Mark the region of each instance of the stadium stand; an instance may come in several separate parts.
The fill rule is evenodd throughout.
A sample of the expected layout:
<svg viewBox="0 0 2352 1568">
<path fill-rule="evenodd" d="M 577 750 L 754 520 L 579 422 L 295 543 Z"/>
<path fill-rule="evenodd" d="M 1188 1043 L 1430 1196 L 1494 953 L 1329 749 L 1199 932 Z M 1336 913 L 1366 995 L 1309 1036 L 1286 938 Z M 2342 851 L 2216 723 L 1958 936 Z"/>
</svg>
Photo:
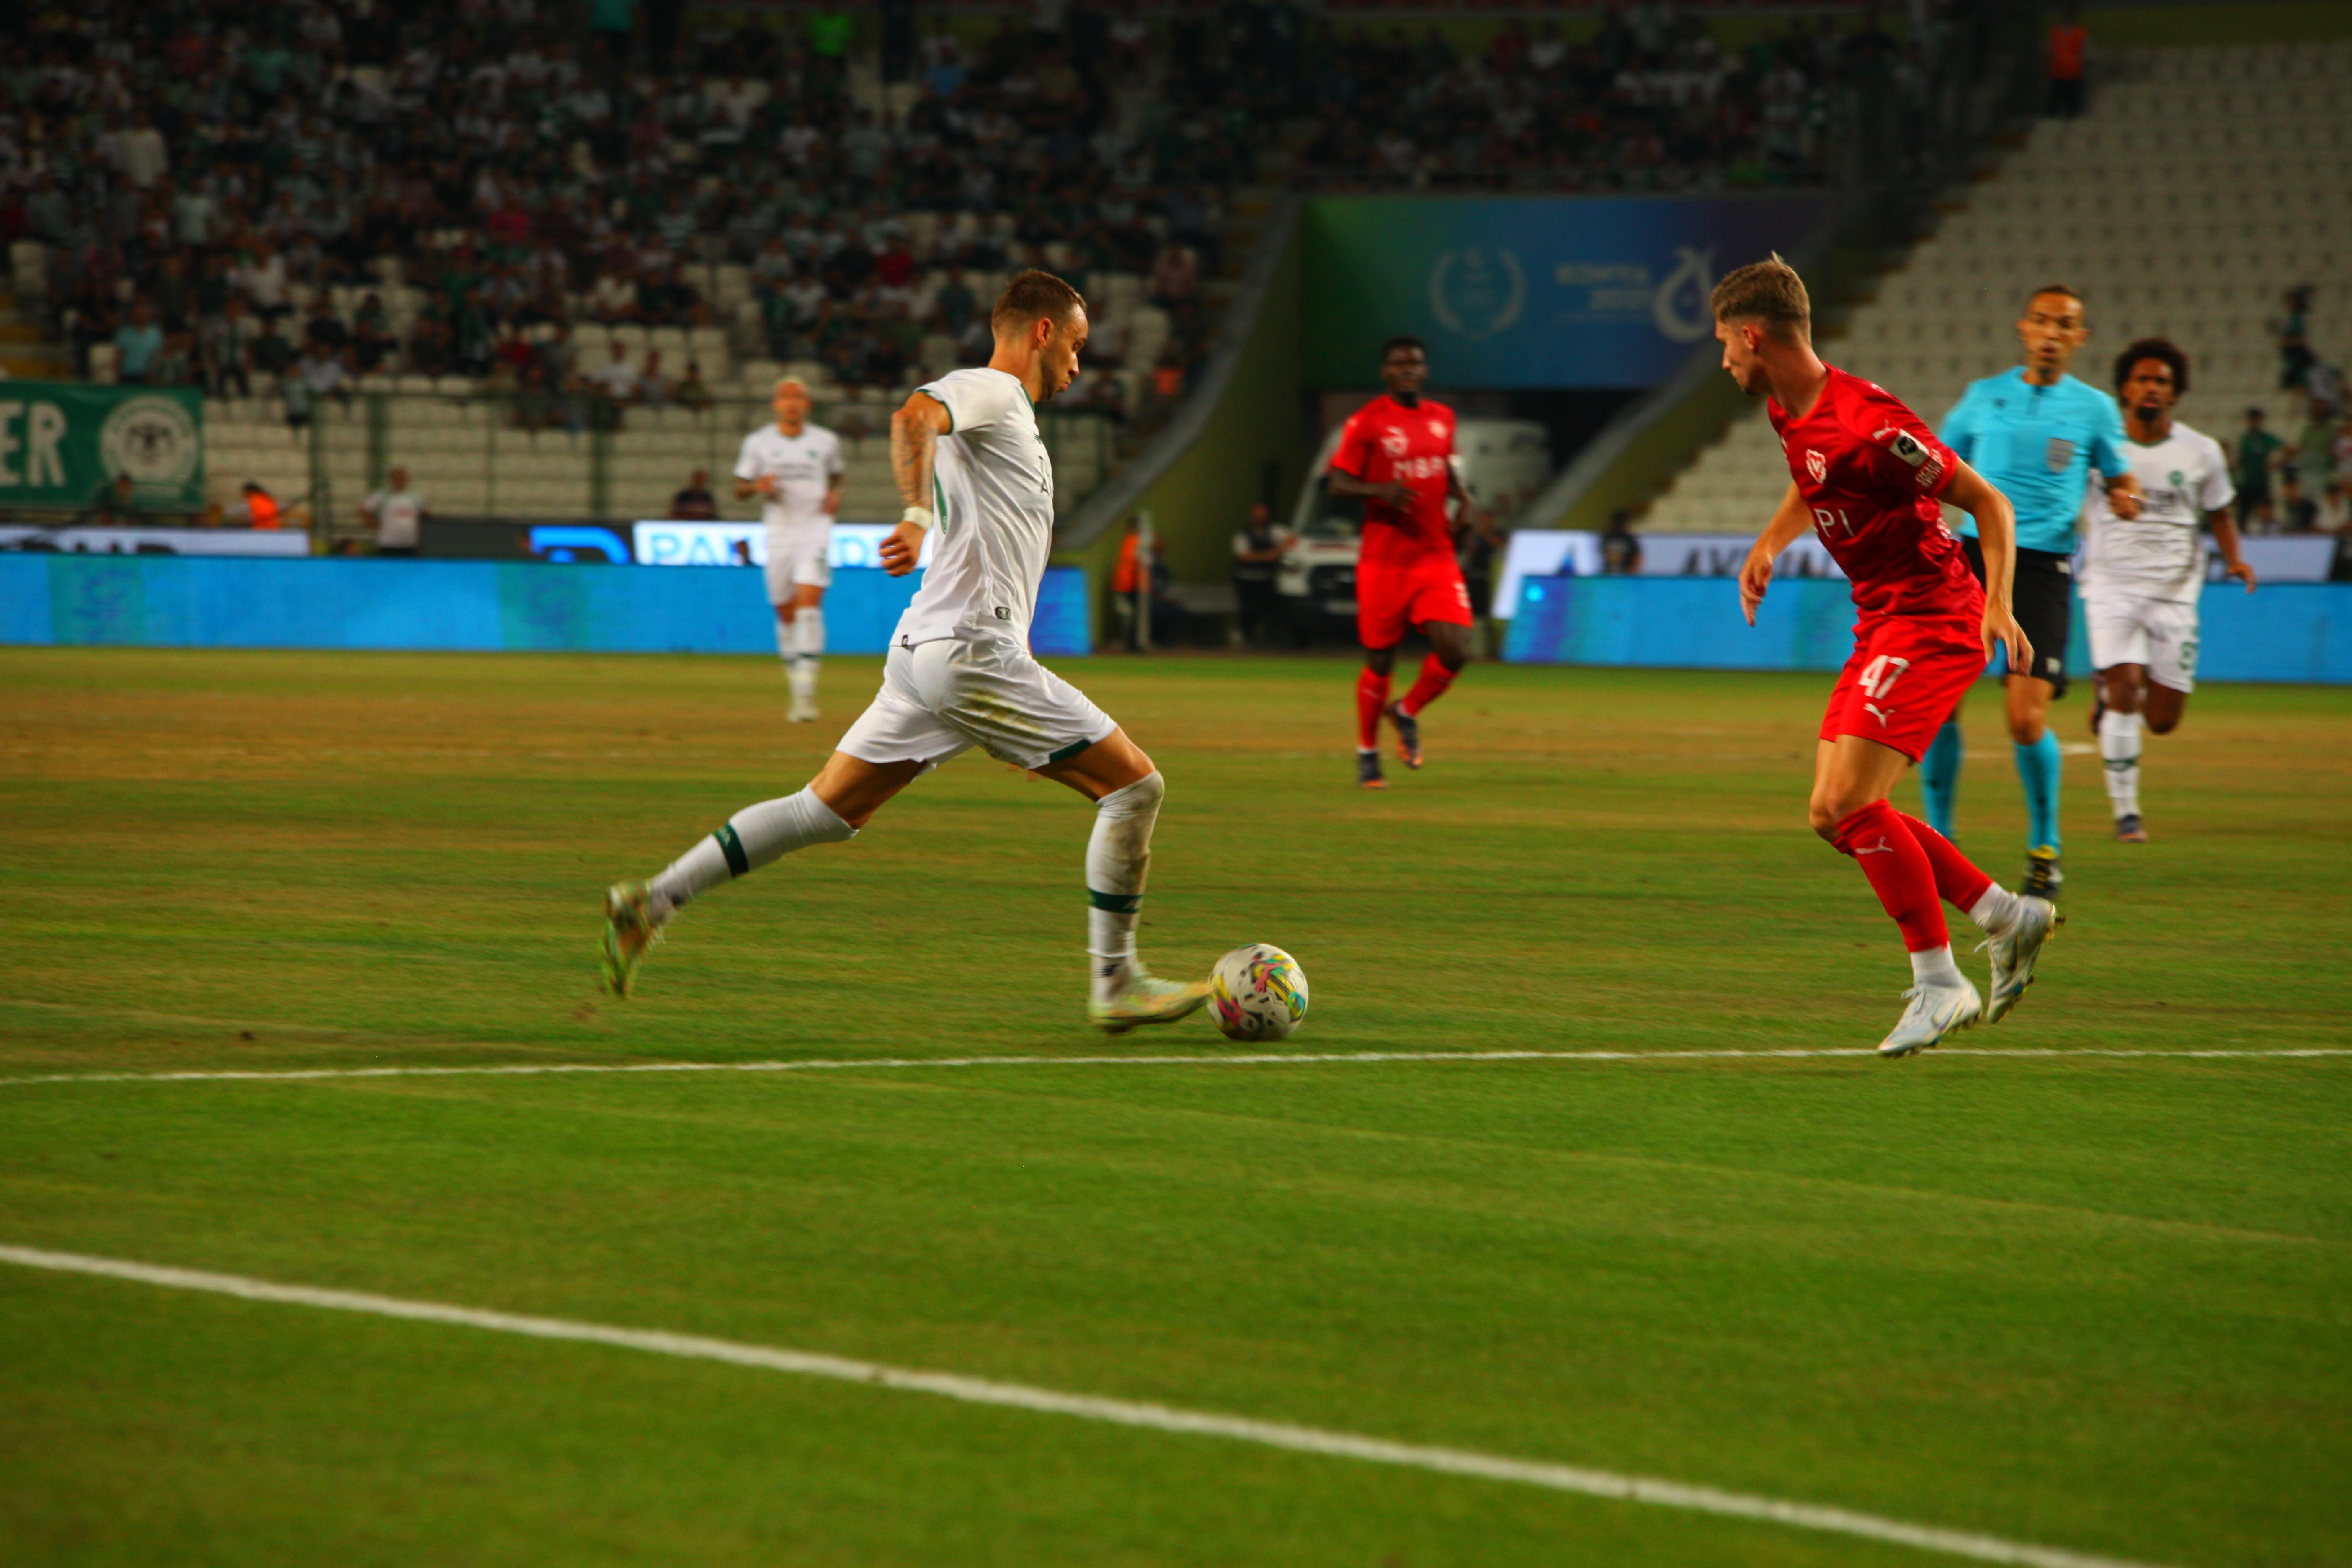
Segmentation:
<svg viewBox="0 0 2352 1568">
<path fill-rule="evenodd" d="M 223 500 L 251 477 L 347 524 L 350 503 L 398 460 L 442 513 L 611 517 L 657 510 L 695 467 L 719 472 L 780 373 L 801 374 L 850 440 L 852 515 L 889 510 L 880 412 L 901 387 L 986 352 L 985 306 L 1012 268 L 1042 264 L 1076 278 L 1097 307 L 1091 374 L 1050 428 L 1065 504 L 1074 504 L 1181 400 L 1276 189 L 1713 190 L 1900 177 L 1910 164 L 1961 8 L 1925 0 L 1899 40 L 1863 11 L 1832 26 L 1807 5 L 1758 5 L 1733 34 L 1699 11 L 1657 4 L 1446 28 L 1345 5 L 1314 16 L 1283 1 L 1166 7 L 936 5 L 926 35 L 868 48 L 845 13 L 817 12 L 616 49 L 530 2 L 99 4 L 42 12 L 0 48 L 0 235 L 10 238 L 14 293 L 86 374 L 205 385 L 212 487 Z M 152 359 L 130 320 L 142 308 L 164 337 Z"/>
<path fill-rule="evenodd" d="M 2310 400 L 2282 386 L 2281 330 L 2290 290 L 2318 283 L 2306 325 L 2323 366 L 2352 349 L 2352 304 L 2340 282 L 2352 275 L 2352 125 L 2344 116 L 2339 87 L 2352 77 L 2352 41 L 2118 52 L 2083 118 L 2041 121 L 2025 146 L 2004 162 L 1842 325 L 1824 332 L 1823 358 L 1886 385 L 1935 423 L 1970 380 L 2000 372 L 2020 359 L 2013 324 L 2031 289 L 2063 282 L 2084 294 L 2093 335 L 2074 372 L 2106 390 L 2112 356 L 2141 335 L 2169 336 L 2191 356 L 2194 375 L 2181 416 L 2226 444 L 2250 406 L 2264 406 L 2273 431 L 2305 422 Z M 1754 532 L 1786 489 L 1785 471 L 1760 405 L 1744 413 L 1655 502 L 1643 522 L 1652 531 Z"/>
</svg>

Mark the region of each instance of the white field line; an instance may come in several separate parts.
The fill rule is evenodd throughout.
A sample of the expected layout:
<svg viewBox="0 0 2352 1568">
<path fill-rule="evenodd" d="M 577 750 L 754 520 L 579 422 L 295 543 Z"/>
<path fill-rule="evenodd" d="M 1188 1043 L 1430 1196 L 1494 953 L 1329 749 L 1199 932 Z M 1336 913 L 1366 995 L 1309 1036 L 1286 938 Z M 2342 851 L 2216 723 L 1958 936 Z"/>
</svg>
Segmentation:
<svg viewBox="0 0 2352 1568">
<path fill-rule="evenodd" d="M 0 1078 L 0 1088 L 72 1083 L 247 1081 L 261 1082 L 472 1076 L 523 1076 L 722 1072 L 762 1073 L 1042 1067 L 1258 1067 L 1397 1063 L 1639 1062 L 1684 1060 L 1872 1058 L 1871 1047 L 1772 1049 L 1408 1051 L 1097 1056 L 1013 1056 L 928 1058 L 820 1058 L 739 1062 L 656 1061 L 314 1068 L 189 1070 L 141 1073 L 75 1073 Z M 2264 1059 L 2352 1057 L 2352 1047 L 2147 1050 L 2127 1048 L 1979 1047 L 1938 1047 L 1936 1055 L 2022 1058 Z"/>
<path fill-rule="evenodd" d="M 1165 1432 L 1222 1438 L 1303 1453 L 1472 1477 L 1866 1538 L 1983 1562 L 2042 1568 L 2150 1568 L 2146 1564 L 1851 1511 L 1653 1479 L 1370 1437 L 1312 1427 L 1082 1394 L 692 1335 L 630 1329 L 271 1282 L 236 1276 L 1 1245 L 0 1262 L 268 1302 L 354 1312 L 710 1361 Z"/>
</svg>

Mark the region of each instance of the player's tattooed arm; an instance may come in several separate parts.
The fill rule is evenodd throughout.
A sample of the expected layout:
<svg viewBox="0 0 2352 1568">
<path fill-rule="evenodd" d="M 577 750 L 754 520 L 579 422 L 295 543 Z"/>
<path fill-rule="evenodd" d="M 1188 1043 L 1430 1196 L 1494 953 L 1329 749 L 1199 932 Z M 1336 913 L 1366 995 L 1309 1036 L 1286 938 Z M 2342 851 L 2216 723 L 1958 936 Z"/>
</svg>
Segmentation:
<svg viewBox="0 0 2352 1568">
<path fill-rule="evenodd" d="M 2252 592 L 2256 585 L 2256 574 L 2242 554 L 2239 531 L 2232 514 L 2226 508 L 2208 512 L 2209 525 L 2224 563 L 2225 574 L 2242 581 L 2248 592 Z"/>
<path fill-rule="evenodd" d="M 1969 514 L 1976 521 L 1985 572 L 1985 602 L 1980 640 L 1989 659 L 1996 644 L 2006 648 L 2011 670 L 2031 671 L 2033 649 L 2011 609 L 2016 543 L 2014 510 L 2007 497 L 1964 461 L 1958 461 L 1941 499 Z"/>
<path fill-rule="evenodd" d="M 1754 626 L 1758 609 L 1766 595 L 1776 559 L 1794 540 L 1812 527 L 1813 517 L 1792 479 L 1778 508 L 1750 551 L 1741 569 L 1738 578 L 1742 610 L 1748 624 Z"/>
<path fill-rule="evenodd" d="M 891 463 L 907 515 L 882 545 L 879 553 L 886 574 L 902 576 L 912 570 L 920 554 L 923 535 L 932 522 L 933 473 L 938 437 L 953 427 L 947 405 L 927 393 L 913 392 L 893 416 L 891 429 Z"/>
</svg>

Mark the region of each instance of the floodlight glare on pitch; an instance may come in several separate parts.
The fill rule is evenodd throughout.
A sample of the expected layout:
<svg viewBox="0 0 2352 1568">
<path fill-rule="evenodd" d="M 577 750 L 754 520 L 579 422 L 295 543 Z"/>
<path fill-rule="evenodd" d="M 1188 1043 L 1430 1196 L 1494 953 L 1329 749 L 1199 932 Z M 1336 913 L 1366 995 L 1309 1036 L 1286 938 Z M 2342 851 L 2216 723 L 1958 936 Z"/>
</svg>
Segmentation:
<svg viewBox="0 0 2352 1568">
<path fill-rule="evenodd" d="M 1282 950 L 1266 944 L 1254 944 L 1234 949 L 1217 961 L 1211 976 L 1209 1010 L 1221 1031 L 1231 1039 L 1248 1041 L 1281 1039 L 1292 1034 L 1307 1015 L 1309 996 L 1307 979 L 1297 961 Z"/>
</svg>

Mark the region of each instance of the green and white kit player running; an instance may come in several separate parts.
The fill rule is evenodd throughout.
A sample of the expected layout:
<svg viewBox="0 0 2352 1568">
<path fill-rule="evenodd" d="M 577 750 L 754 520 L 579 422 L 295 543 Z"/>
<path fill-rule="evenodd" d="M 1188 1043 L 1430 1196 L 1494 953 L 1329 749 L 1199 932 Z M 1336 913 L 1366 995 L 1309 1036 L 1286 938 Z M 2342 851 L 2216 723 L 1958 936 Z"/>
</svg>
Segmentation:
<svg viewBox="0 0 2352 1568">
<path fill-rule="evenodd" d="M 2147 842 L 2138 794 L 2142 733 L 2168 734 L 2179 725 L 2194 686 L 2200 596 L 2208 565 L 2199 530 L 2210 526 L 2227 574 L 2254 589 L 2255 572 L 2243 559 L 2230 507 L 2234 496 L 2227 458 L 2217 441 L 2173 417 L 2174 405 L 2189 385 L 2189 360 L 2176 345 L 2158 337 L 2130 343 L 2115 363 L 2115 382 L 2126 419 L 2126 452 L 2143 500 L 2136 519 L 2118 519 L 2095 484 L 2086 496 L 2083 593 L 2086 626 L 2098 686 L 2092 724 L 2103 753 L 2118 840 Z"/>
<path fill-rule="evenodd" d="M 706 889 L 813 844 L 848 840 L 912 780 L 976 744 L 996 759 L 1067 784 L 1097 806 L 1087 858 L 1092 1022 L 1110 1033 L 1180 1019 L 1205 1004 L 1207 984 L 1154 979 L 1135 957 L 1135 930 L 1164 782 L 1149 757 L 1083 694 L 1035 661 L 1026 646 L 1036 593 L 1048 558 L 1055 514 L 1052 468 L 1034 409 L 1071 385 L 1089 329 L 1083 298 L 1061 278 L 1033 269 L 1013 278 L 992 309 L 994 352 L 987 366 L 956 371 L 912 393 L 892 421 L 892 460 L 906 511 L 880 552 L 885 570 L 900 576 L 913 570 L 928 531 L 938 530 L 931 566 L 894 633 L 880 690 L 811 783 L 796 795 L 748 806 L 647 882 L 623 882 L 608 890 L 603 969 L 606 988 L 625 997 L 645 953 L 677 909 Z"/>
</svg>

